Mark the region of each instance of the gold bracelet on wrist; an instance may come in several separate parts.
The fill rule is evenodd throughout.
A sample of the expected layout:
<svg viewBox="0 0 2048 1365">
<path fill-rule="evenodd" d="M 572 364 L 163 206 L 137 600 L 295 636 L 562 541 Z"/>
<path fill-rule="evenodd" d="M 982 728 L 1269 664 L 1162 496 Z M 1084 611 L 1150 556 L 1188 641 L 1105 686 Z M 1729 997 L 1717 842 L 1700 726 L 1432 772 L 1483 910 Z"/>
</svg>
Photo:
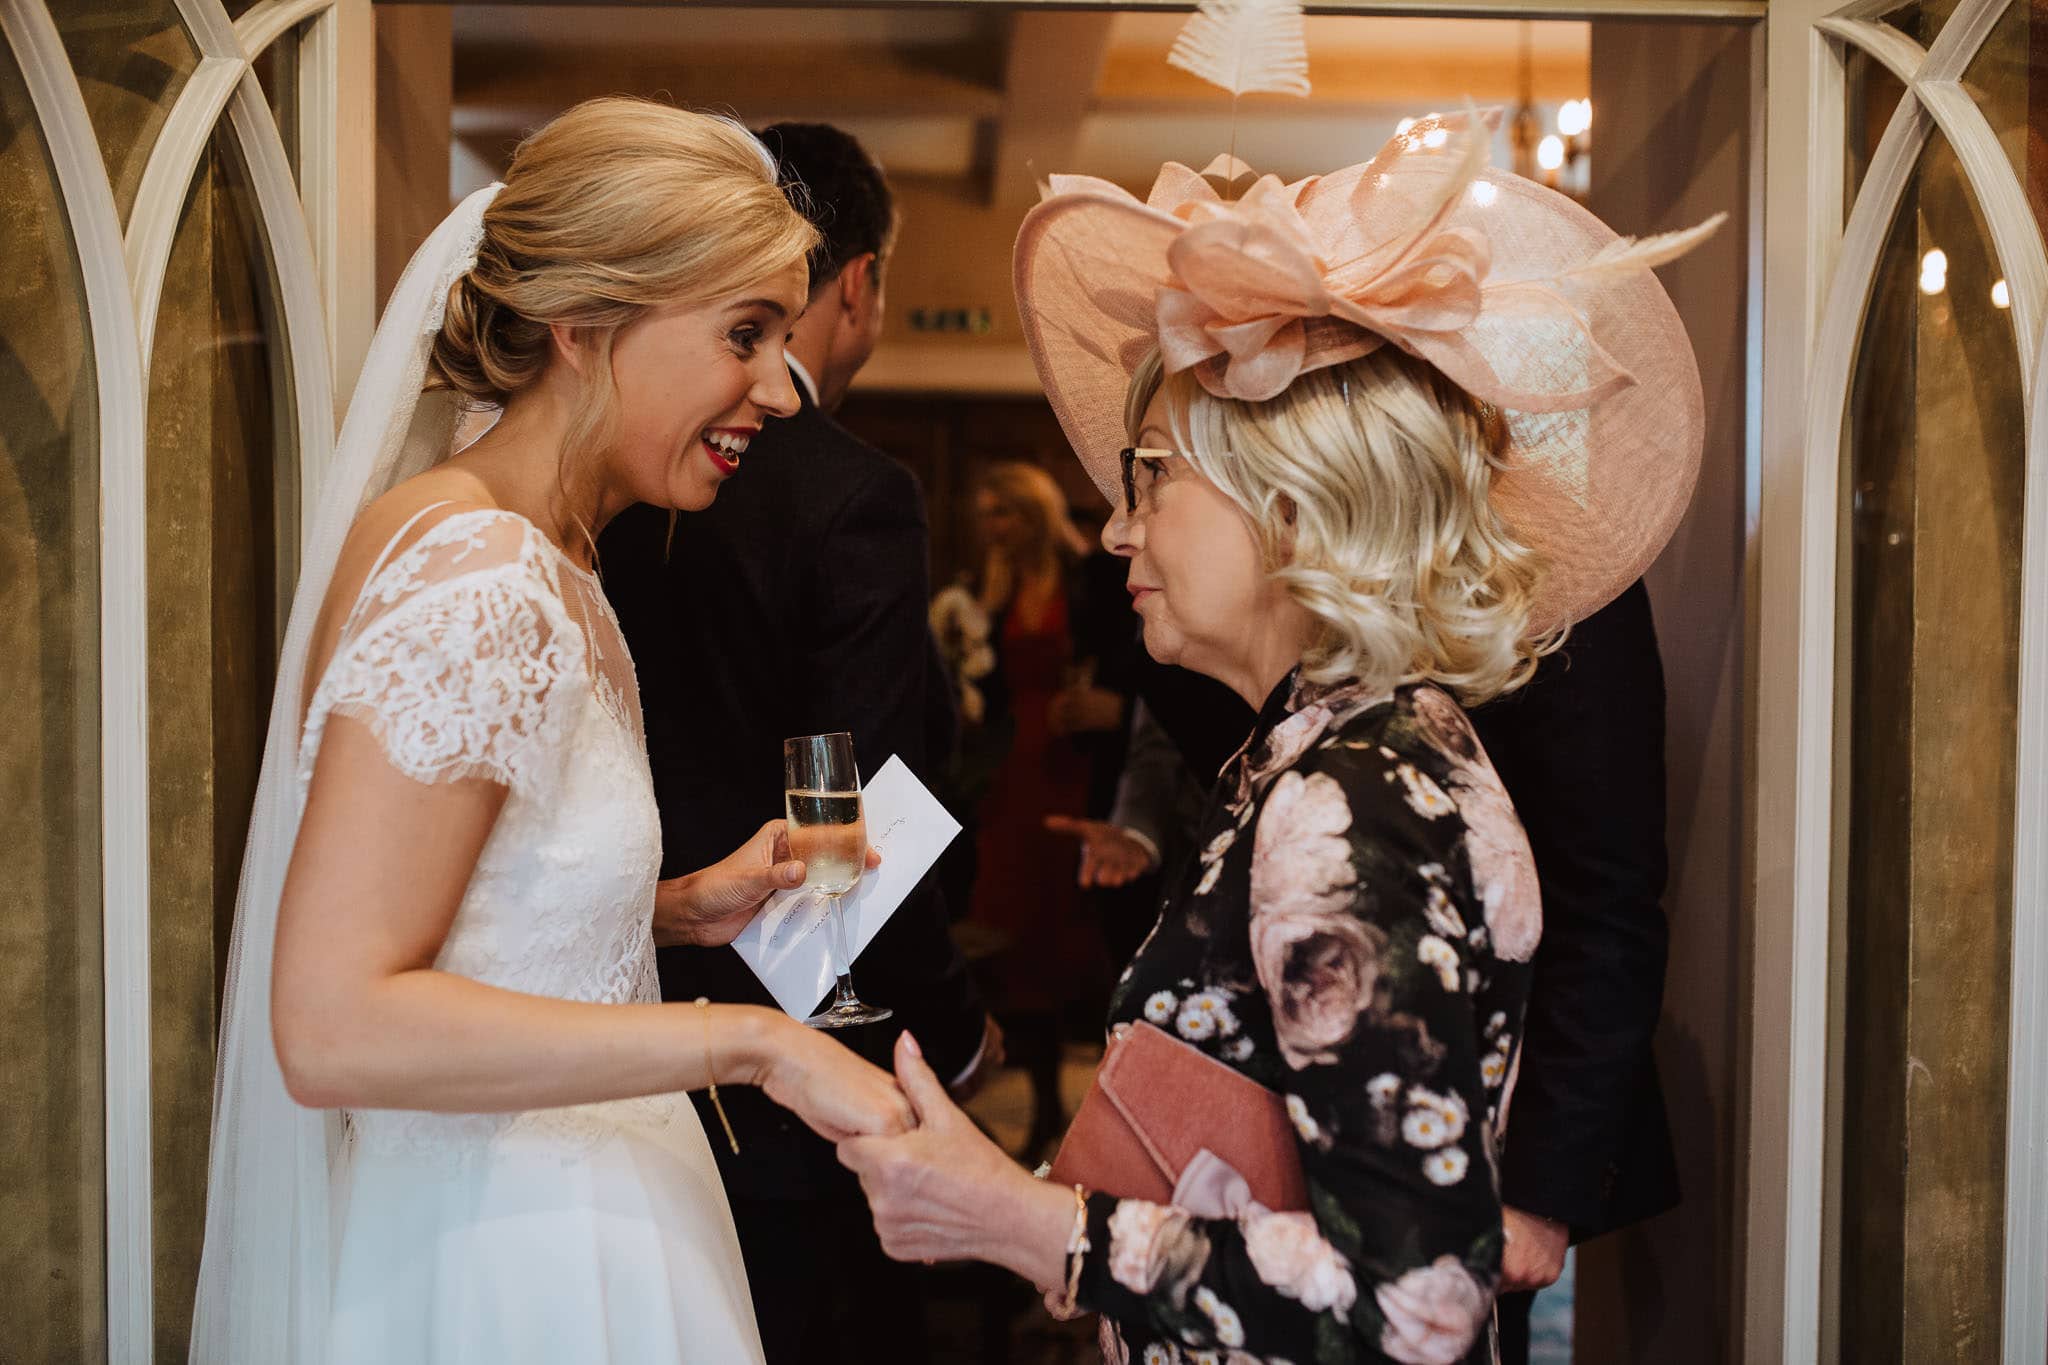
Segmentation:
<svg viewBox="0 0 2048 1365">
<path fill-rule="evenodd" d="M 1075 1198 L 1075 1217 L 1067 1248 L 1068 1272 L 1063 1295 L 1049 1290 L 1045 1296 L 1045 1307 L 1056 1320 L 1068 1322 L 1081 1314 L 1077 1303 L 1079 1284 L 1086 1256 L 1091 1246 L 1087 1233 L 1089 1211 L 1085 1186 L 1077 1184 L 1073 1187 Z"/>
<path fill-rule="evenodd" d="M 737 1155 L 741 1151 L 736 1136 L 724 1109 L 720 1098 L 713 1065 L 708 1015 L 709 1001 L 707 997 L 699 997 L 693 1002 L 704 1022 L 704 1046 L 709 1097 L 722 1126 L 733 1153 Z"/>
</svg>

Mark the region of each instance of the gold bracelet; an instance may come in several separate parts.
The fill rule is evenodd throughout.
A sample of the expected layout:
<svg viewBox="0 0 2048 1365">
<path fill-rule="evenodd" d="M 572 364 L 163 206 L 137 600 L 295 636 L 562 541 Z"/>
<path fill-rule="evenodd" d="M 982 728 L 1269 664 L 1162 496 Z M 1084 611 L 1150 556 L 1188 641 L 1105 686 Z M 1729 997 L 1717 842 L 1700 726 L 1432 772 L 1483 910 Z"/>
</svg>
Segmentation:
<svg viewBox="0 0 2048 1365">
<path fill-rule="evenodd" d="M 710 1030 L 708 1013 L 703 1013 L 705 1028 L 704 1043 L 707 1077 L 710 1100 L 719 1118 L 733 1153 L 739 1154 L 740 1148 L 728 1117 L 723 1108 L 715 1078 L 710 1041 Z M 707 1012 L 710 1005 L 708 998 L 699 996 L 693 1003 L 699 1012 Z"/>
<path fill-rule="evenodd" d="M 1068 1273 L 1063 1296 L 1057 1297 L 1052 1290 L 1045 1294 L 1045 1305 L 1049 1313 L 1058 1321 L 1070 1321 L 1082 1314 L 1077 1303 L 1079 1284 L 1086 1255 L 1091 1247 L 1087 1232 L 1089 1212 L 1086 1187 L 1076 1183 L 1074 1190 L 1076 1208 L 1075 1219 L 1067 1247 Z"/>
</svg>

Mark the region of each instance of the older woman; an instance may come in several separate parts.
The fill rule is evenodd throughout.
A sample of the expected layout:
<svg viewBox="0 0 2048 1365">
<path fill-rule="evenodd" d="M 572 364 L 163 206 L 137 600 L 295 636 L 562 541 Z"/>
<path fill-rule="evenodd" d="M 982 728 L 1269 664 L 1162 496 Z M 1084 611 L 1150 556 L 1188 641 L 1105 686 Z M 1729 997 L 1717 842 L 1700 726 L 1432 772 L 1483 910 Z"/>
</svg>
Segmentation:
<svg viewBox="0 0 2048 1365">
<path fill-rule="evenodd" d="M 1112 1028 L 1146 1021 L 1277 1093 L 1292 1123 L 1308 1208 L 1279 1212 L 1242 1199 L 1227 1214 L 1030 1179 L 963 1120 L 906 1042 L 897 1070 L 922 1120 L 911 1134 L 845 1142 L 840 1157 L 863 1176 L 885 1246 L 898 1257 L 987 1259 L 1034 1280 L 1057 1310 L 1099 1310 L 1110 1360 L 1490 1360 L 1489 1318 L 1504 1243 L 1496 1170 L 1540 914 L 1533 869 L 1514 812 L 1461 708 L 1520 683 L 1563 625 L 1614 595 L 1659 550 L 1688 494 L 1699 451 L 1700 394 L 1684 332 L 1646 267 L 1689 246 L 1692 236 L 1631 246 L 1559 196 L 1484 168 L 1486 128 L 1456 119 L 1422 121 L 1368 164 L 1290 187 L 1264 179 L 1231 203 L 1186 168 L 1168 166 L 1146 205 L 1103 183 L 1060 177 L 1019 236 L 1017 279 L 1026 328 L 1053 404 L 1083 460 L 1119 504 L 1103 540 L 1129 563 L 1129 584 L 1151 654 L 1219 678 L 1261 710 L 1251 741 L 1224 770 L 1199 845 L 1112 1002 Z"/>
</svg>

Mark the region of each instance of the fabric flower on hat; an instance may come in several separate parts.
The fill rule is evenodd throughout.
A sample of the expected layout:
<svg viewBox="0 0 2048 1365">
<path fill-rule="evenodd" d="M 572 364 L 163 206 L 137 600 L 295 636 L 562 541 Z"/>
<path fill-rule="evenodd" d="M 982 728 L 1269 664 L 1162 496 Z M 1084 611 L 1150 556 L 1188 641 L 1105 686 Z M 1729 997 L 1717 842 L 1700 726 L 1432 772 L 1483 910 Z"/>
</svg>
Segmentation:
<svg viewBox="0 0 2048 1365">
<path fill-rule="evenodd" d="M 1204 385 L 1223 396 L 1262 400 L 1278 394 L 1300 370 L 1307 351 L 1304 319 L 1328 314 L 1332 302 L 1322 283 L 1322 266 L 1311 231 L 1294 206 L 1292 193 L 1271 176 L 1260 179 L 1239 203 L 1199 203 L 1189 215 L 1190 225 L 1168 248 L 1167 260 L 1176 284 L 1160 290 L 1156 299 L 1159 347 L 1168 372 L 1194 368 Z"/>
<path fill-rule="evenodd" d="M 1358 359 L 1390 341 L 1429 361 L 1477 397 L 1528 412 L 1583 408 L 1635 380 L 1594 338 L 1561 278 L 1496 279 L 1492 244 L 1483 229 L 1453 219 L 1473 181 L 1485 170 L 1496 112 L 1425 119 L 1356 173 L 1287 183 L 1265 175 L 1234 201 L 1217 194 L 1210 177 L 1243 172 L 1242 163 L 1223 157 L 1200 175 L 1174 162 L 1162 168 L 1145 206 L 1186 224 L 1165 248 L 1169 279 L 1155 292 L 1153 329 L 1167 372 L 1190 371 L 1215 396 L 1259 402 L 1276 396 L 1304 371 Z M 1552 332 L 1579 360 L 1571 382 L 1533 387 L 1511 369 L 1504 370 L 1478 323 L 1488 310 Z M 1697 241 L 1697 236 L 1625 244 L 1632 266 L 1661 260 Z M 1054 176 L 1050 193 L 1101 192 L 1105 183 L 1080 176 Z M 1360 220 L 1372 223 L 1377 239 L 1361 245 L 1353 233 Z M 1613 263 L 1597 259 L 1588 269 L 1605 270 Z"/>
<path fill-rule="evenodd" d="M 1319 327 L 1318 366 L 1366 355 L 1389 339 L 1415 347 L 1427 334 L 1456 332 L 1477 320 L 1492 253 L 1486 239 L 1471 230 L 1431 223 L 1389 257 L 1332 264 L 1298 203 L 1310 180 L 1287 186 L 1267 175 L 1236 202 L 1198 201 L 1187 206 L 1188 229 L 1168 248 L 1167 261 L 1175 282 L 1157 295 L 1158 340 L 1167 370 L 1192 369 L 1205 388 L 1220 397 L 1257 401 L 1275 397 L 1306 368 L 1312 319 L 1335 319 L 1363 330 L 1345 342 Z"/>
</svg>

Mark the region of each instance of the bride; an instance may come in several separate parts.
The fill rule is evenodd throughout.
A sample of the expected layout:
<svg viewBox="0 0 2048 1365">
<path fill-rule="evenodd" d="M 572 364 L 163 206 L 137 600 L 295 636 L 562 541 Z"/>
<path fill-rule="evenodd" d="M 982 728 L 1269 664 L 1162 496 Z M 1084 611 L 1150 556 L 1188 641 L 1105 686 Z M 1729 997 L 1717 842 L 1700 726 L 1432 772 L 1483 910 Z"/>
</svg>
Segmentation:
<svg viewBox="0 0 2048 1365">
<path fill-rule="evenodd" d="M 660 842 L 632 668 L 595 571 L 593 540 L 608 518 L 637 500 L 680 510 L 707 506 L 764 419 L 797 410 L 782 345 L 803 302 L 812 229 L 787 204 L 766 154 L 737 123 L 641 102 L 605 99 L 575 108 L 522 144 L 503 184 L 470 196 L 427 241 L 391 299 L 348 414 L 307 550 L 283 655 L 241 889 L 217 1080 L 207 1226 L 191 1353 L 197 1362 L 752 1361 L 761 1355 L 739 1250 L 705 1132 L 678 1090 L 755 1083 L 828 1139 L 904 1130 L 912 1115 L 889 1076 L 780 1013 L 746 1007 L 658 1003 L 649 925 L 658 899 L 705 943 L 728 942 L 770 892 L 802 880 L 777 821 L 717 867 L 657 884 Z M 483 403 L 504 413 L 485 436 L 451 455 L 455 416 Z"/>
</svg>

